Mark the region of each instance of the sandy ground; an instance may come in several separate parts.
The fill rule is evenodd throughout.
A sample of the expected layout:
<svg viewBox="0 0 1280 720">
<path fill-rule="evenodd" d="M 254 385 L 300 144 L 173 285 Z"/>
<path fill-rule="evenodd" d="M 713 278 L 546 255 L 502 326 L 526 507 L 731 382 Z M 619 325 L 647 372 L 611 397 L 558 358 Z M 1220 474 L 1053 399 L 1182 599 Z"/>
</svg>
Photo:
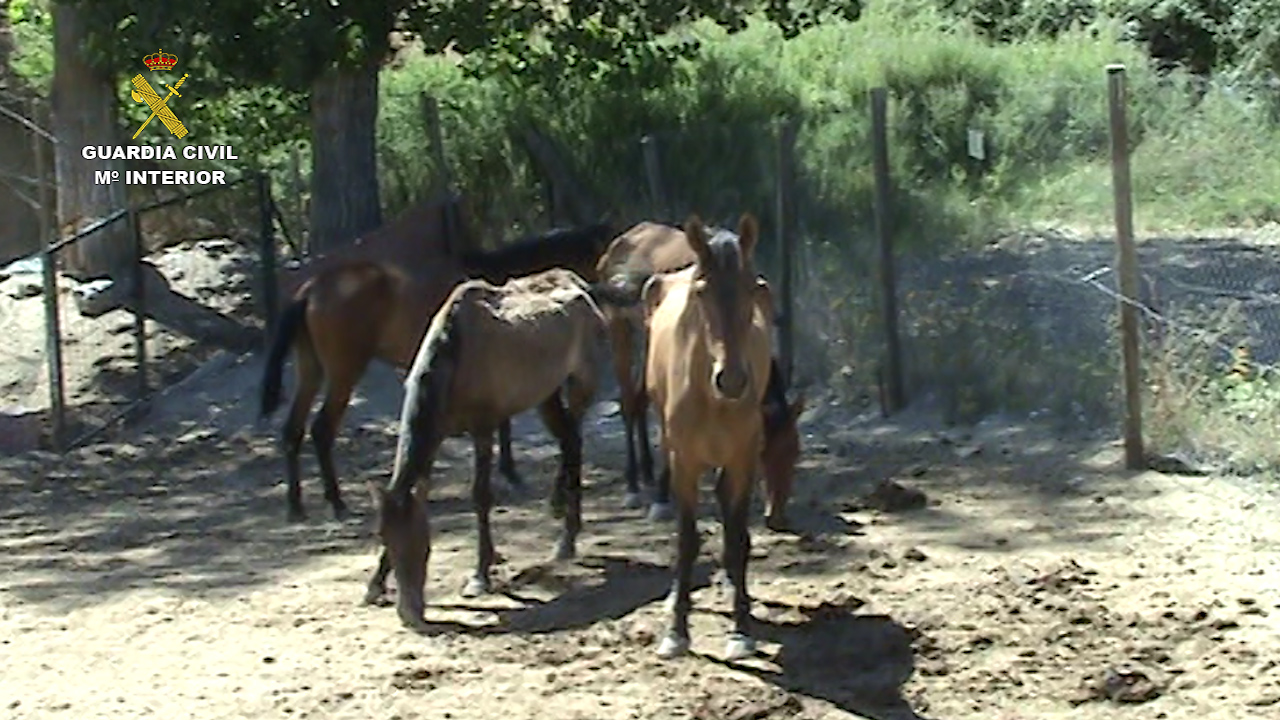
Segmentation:
<svg viewBox="0 0 1280 720">
<path fill-rule="evenodd" d="M 1088 719 L 1132 717 L 1206 720 L 1277 717 L 1280 699 L 1280 501 L 1261 480 L 1120 473 L 1115 445 L 1071 443 L 1031 430 L 993 425 L 967 436 L 935 432 L 919 422 L 856 418 L 823 404 L 805 418 L 806 448 L 794 511 L 797 533 L 772 533 L 754 519 L 750 583 L 761 653 L 732 666 L 720 660 L 729 604 L 716 582 L 720 526 L 708 501 L 700 524 L 706 534 L 693 627 L 695 656 L 669 663 L 655 658 L 673 531 L 622 508 L 620 424 L 602 403 L 588 428 L 586 520 L 578 561 L 558 566 L 547 563 L 557 527 L 540 496 L 511 502 L 495 513 L 498 595 L 469 602 L 458 595 L 474 559 L 466 445 L 450 440 L 432 497 L 436 543 L 430 571 L 428 617 L 438 629 L 425 637 L 401 628 L 393 610 L 359 605 L 374 558 L 363 479 L 385 477 L 393 448 L 394 378 L 375 372 L 347 423 L 337 456 L 344 489 L 358 516 L 341 525 L 330 519 L 308 454 L 304 494 L 311 521 L 287 525 L 275 426 L 253 423 L 257 361 L 231 359 L 158 401 L 150 424 L 128 439 L 88 448 L 65 458 L 39 454 L 7 459 L 0 468 L 0 714 L 8 718 L 555 718 L 878 718 Z M 545 494 L 555 452 L 532 416 L 517 424 L 520 468 Z M 928 495 L 928 506 L 910 511 L 873 509 L 877 484 L 890 479 Z"/>
</svg>

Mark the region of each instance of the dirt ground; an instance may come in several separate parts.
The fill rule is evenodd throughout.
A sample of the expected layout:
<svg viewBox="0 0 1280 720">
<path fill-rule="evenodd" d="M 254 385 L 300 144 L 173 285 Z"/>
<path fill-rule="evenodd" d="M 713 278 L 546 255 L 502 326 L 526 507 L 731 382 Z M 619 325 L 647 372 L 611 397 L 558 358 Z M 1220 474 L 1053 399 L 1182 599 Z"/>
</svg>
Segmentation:
<svg viewBox="0 0 1280 720">
<path fill-rule="evenodd" d="M 796 533 L 770 533 L 755 514 L 750 582 L 761 652 L 757 658 L 731 666 L 718 657 L 729 627 L 728 602 L 717 583 L 719 524 L 708 494 L 701 525 L 706 535 L 693 621 L 694 656 L 668 663 L 655 658 L 674 529 L 622 508 L 620 424 L 606 401 L 588 422 L 586 521 L 577 562 L 548 564 L 556 528 L 543 503 L 555 452 L 533 416 L 518 419 L 517 462 L 542 495 L 510 502 L 495 512 L 498 595 L 470 602 L 458 596 L 474 559 L 466 445 L 450 440 L 438 469 L 432 508 L 436 538 L 428 586 L 428 617 L 438 629 L 425 637 L 401 628 L 393 610 L 359 604 L 374 557 L 364 479 L 386 477 L 394 444 L 395 379 L 374 373 L 347 423 L 337 455 L 344 491 L 358 516 L 341 525 L 329 518 L 308 453 L 304 493 L 311 521 L 287 525 L 275 427 L 253 422 L 258 362 L 230 358 L 158 402 L 149 423 L 126 438 L 59 457 L 39 453 L 3 460 L 0 472 L 0 713 L 9 718 L 555 718 L 877 718 L 1089 719 L 1134 717 L 1207 720 L 1276 717 L 1280 704 L 1280 501 L 1263 480 L 1121 473 L 1116 445 L 1064 441 L 1032 429 L 991 424 L 966 435 L 933 431 L 923 420 L 855 417 L 823 402 L 805 417 L 806 446 L 793 512 Z M 924 508 L 881 504 L 887 479 L 926 494 Z"/>
</svg>

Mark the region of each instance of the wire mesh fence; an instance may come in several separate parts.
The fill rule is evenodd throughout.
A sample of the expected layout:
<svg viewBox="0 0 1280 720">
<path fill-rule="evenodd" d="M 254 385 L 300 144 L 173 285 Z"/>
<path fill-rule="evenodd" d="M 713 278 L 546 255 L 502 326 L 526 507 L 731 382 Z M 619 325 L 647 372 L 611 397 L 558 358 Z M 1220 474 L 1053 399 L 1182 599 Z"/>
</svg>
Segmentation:
<svg viewBox="0 0 1280 720">
<path fill-rule="evenodd" d="M 62 270 L 75 266 L 72 256 L 89 252 L 93 243 L 110 244 L 118 262 L 110 276 L 79 281 L 59 272 L 56 293 L 44 293 L 49 355 L 37 381 L 47 387 L 51 441 L 59 450 L 77 446 L 145 409 L 145 401 L 156 391 L 179 381 L 220 350 L 245 350 L 257 344 L 274 309 L 274 232 L 270 223 L 271 199 L 263 177 L 251 175 L 223 186 L 167 194 L 101 219 L 48 246 L 40 260 Z"/>
</svg>

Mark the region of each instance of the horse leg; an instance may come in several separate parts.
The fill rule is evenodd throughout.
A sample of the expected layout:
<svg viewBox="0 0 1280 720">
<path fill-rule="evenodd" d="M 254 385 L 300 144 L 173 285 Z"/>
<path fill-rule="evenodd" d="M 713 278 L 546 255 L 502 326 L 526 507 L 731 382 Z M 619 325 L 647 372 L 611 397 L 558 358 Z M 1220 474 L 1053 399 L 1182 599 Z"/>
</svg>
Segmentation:
<svg viewBox="0 0 1280 720">
<path fill-rule="evenodd" d="M 718 474 L 716 488 L 723 524 L 723 546 L 722 563 L 731 584 L 733 596 L 732 615 L 734 628 L 727 641 L 725 653 L 726 659 L 733 661 L 752 656 L 755 652 L 755 644 L 749 633 L 751 600 L 747 589 L 747 566 L 751 544 L 748 523 L 753 478 L 749 468 L 721 469 Z"/>
<path fill-rule="evenodd" d="M 619 388 L 619 399 L 620 411 L 624 425 L 624 435 L 626 447 L 626 459 L 625 474 L 626 494 L 623 504 L 625 508 L 632 509 L 641 507 L 643 503 L 639 490 L 636 451 L 634 442 L 636 386 L 633 375 L 634 331 L 632 323 L 625 318 L 614 318 L 608 325 L 615 377 Z"/>
<path fill-rule="evenodd" d="M 296 346 L 295 372 L 297 379 L 297 387 L 289 413 L 282 430 L 282 445 L 286 457 L 287 503 L 287 521 L 300 522 L 307 518 L 302 502 L 299 457 L 305 434 L 307 417 L 310 412 L 312 403 L 320 388 L 323 371 L 311 344 L 299 342 Z"/>
<path fill-rule="evenodd" d="M 672 468 L 677 509 L 678 525 L 677 551 L 674 566 L 674 582 L 668 604 L 671 616 L 668 632 L 658 648 L 659 658 L 670 659 L 685 654 L 690 648 L 689 623 L 691 604 L 692 571 L 700 546 L 700 537 L 697 530 L 698 484 L 701 472 L 668 451 L 668 467 Z"/>
<path fill-rule="evenodd" d="M 564 526 L 553 559 L 558 561 L 571 559 L 576 556 L 576 540 L 581 528 L 581 432 L 576 418 L 568 411 L 557 393 L 539 405 L 539 411 L 550 433 L 557 438 L 560 448 L 560 465 L 553 488 L 551 504 L 554 514 L 563 515 Z"/>
<path fill-rule="evenodd" d="M 392 568 L 386 548 L 384 546 L 380 552 L 378 565 L 368 583 L 364 600 L 364 604 L 383 606 L 391 604 L 386 596 L 386 580 Z"/>
<path fill-rule="evenodd" d="M 511 418 L 507 417 L 499 424 L 498 433 L 499 456 L 498 461 L 498 472 L 507 482 L 511 490 L 519 492 L 527 487 L 525 482 L 516 470 L 512 448 L 512 427 Z"/>
<path fill-rule="evenodd" d="M 654 492 L 654 498 L 648 513 L 648 520 L 655 522 L 666 521 L 672 519 L 674 515 L 670 496 L 671 486 L 671 471 L 669 465 L 664 467 L 657 480 Z"/>
<path fill-rule="evenodd" d="M 642 477 L 645 484 L 651 487 L 655 486 L 654 465 L 650 443 L 650 435 L 648 419 L 649 399 L 643 387 L 637 396 L 636 405 L 637 441 L 639 445 L 639 449 Z"/>
<path fill-rule="evenodd" d="M 337 433 L 350 400 L 358 374 L 353 379 L 346 374 L 330 373 L 329 387 L 324 401 L 311 427 L 311 436 L 318 457 L 324 488 L 324 496 L 331 506 L 336 519 L 341 521 L 346 518 L 349 512 L 341 496 L 332 455 Z"/>
<path fill-rule="evenodd" d="M 492 431 L 472 432 L 474 448 L 475 464 L 472 492 L 473 505 L 477 524 L 477 564 L 475 573 L 462 590 L 462 597 L 473 598 L 489 592 L 491 588 L 490 571 L 494 557 L 494 549 L 491 531 L 490 516 L 494 501 L 491 484 L 491 476 L 494 439 Z"/>
<path fill-rule="evenodd" d="M 668 454 L 668 458 L 664 465 L 662 471 L 658 477 L 654 489 L 654 497 L 648 513 L 648 520 L 655 522 L 670 520 L 673 516 L 671 500 L 671 465 Z M 661 444 L 665 450 L 666 444 L 665 432 L 660 423 L 659 434 L 662 440 Z"/>
</svg>

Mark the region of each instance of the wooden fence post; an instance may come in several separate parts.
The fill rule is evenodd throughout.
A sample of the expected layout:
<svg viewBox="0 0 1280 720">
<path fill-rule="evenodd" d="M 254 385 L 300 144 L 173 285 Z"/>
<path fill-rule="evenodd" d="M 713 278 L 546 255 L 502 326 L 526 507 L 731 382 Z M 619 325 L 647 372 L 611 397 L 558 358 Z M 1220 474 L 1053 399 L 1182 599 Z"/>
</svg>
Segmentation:
<svg viewBox="0 0 1280 720">
<path fill-rule="evenodd" d="M 50 183 L 56 181 L 56 172 L 47 177 L 46 149 L 38 127 L 40 115 L 37 100 L 33 98 L 30 104 L 34 158 L 34 172 L 38 195 L 38 227 L 42 265 L 42 279 L 46 326 L 46 358 L 49 381 L 51 425 L 51 446 L 58 451 L 65 450 L 66 434 L 65 387 L 63 370 L 59 299 L 57 284 L 56 253 L 50 249 L 53 245 L 51 218 L 54 212 Z"/>
<path fill-rule="evenodd" d="M 796 240 L 795 179 L 794 151 L 797 138 L 797 123 L 794 118 L 783 118 L 778 130 L 777 144 L 776 209 L 776 235 L 780 256 L 780 274 L 779 291 L 781 303 L 781 314 L 776 320 L 779 333 L 779 349 L 780 363 L 787 386 L 792 384 L 794 363 L 794 329 L 795 319 L 793 285 L 795 244 Z"/>
<path fill-rule="evenodd" d="M 451 171 L 448 165 L 438 102 L 434 97 L 426 93 L 421 93 L 421 100 L 423 113 L 435 163 L 440 174 L 439 178 L 442 183 L 447 197 L 452 195 L 455 190 Z M 473 250 L 469 247 L 458 247 L 462 240 L 458 227 L 458 221 L 453 212 L 453 203 L 446 203 L 444 217 L 446 243 L 451 253 L 458 255 Z"/>
<path fill-rule="evenodd" d="M 1139 290 L 1137 260 L 1133 234 L 1132 200 L 1126 110 L 1126 87 L 1125 66 L 1121 64 L 1107 65 L 1111 156 L 1117 248 L 1116 270 L 1120 293 L 1119 306 L 1123 377 L 1125 396 L 1124 439 L 1126 468 L 1133 470 L 1145 469 L 1141 412 L 1141 370 L 1139 350 L 1139 329 L 1136 303 Z"/>
<path fill-rule="evenodd" d="M 295 255 L 301 255 L 309 249 L 308 233 L 305 226 L 308 215 L 308 210 L 303 202 L 304 184 L 302 180 L 300 152 L 297 143 L 290 143 L 289 174 L 287 190 L 289 196 L 288 201 L 289 211 L 297 231 L 296 243 L 290 243 Z"/>
<path fill-rule="evenodd" d="M 879 270 L 882 301 L 882 310 L 887 356 L 883 382 L 887 382 L 885 413 L 892 413 L 904 407 L 905 402 L 900 339 L 898 331 L 897 303 L 891 220 L 891 194 L 887 131 L 887 88 L 879 87 L 870 91 L 875 192 L 874 218 L 879 248 Z"/>
<path fill-rule="evenodd" d="M 656 138 L 652 135 L 646 134 L 641 138 L 641 142 L 646 176 L 649 188 L 652 206 L 652 212 L 660 216 L 665 213 L 665 218 L 673 223 L 681 220 L 674 217 L 674 212 L 668 203 L 660 167 Z"/>
</svg>

